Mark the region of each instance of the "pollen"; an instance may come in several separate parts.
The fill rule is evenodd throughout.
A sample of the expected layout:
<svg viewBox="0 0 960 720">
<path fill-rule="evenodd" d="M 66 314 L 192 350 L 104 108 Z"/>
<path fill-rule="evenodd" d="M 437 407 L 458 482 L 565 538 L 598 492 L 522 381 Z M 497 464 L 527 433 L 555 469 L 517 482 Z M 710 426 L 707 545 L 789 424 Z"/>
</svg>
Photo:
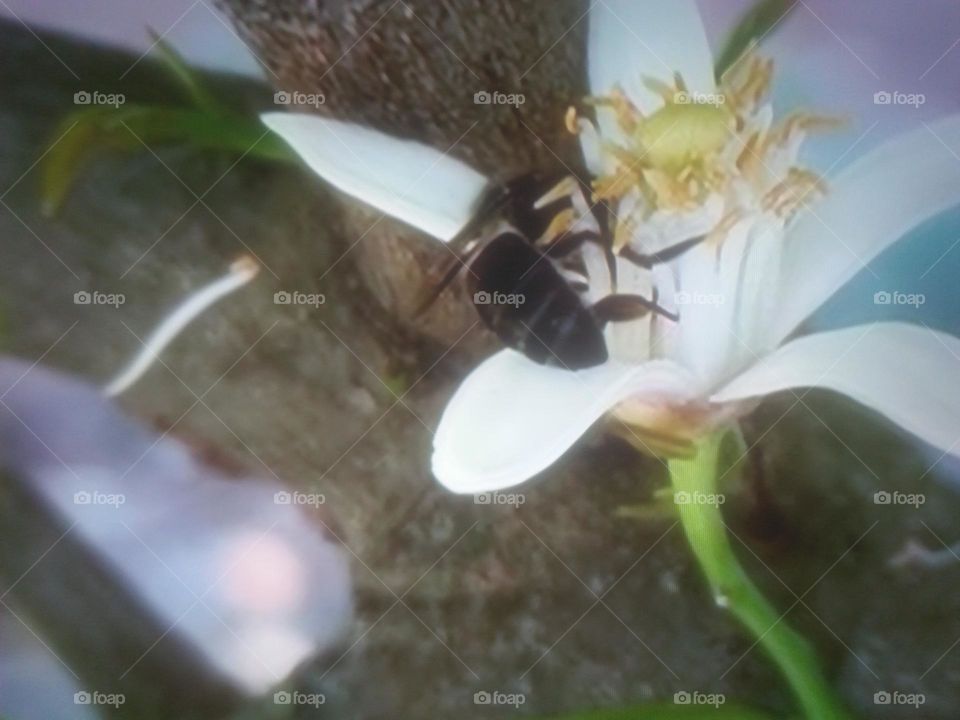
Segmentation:
<svg viewBox="0 0 960 720">
<path fill-rule="evenodd" d="M 774 124 L 768 103 L 775 70 L 772 60 L 755 57 L 752 52 L 742 57 L 723 77 L 714 93 L 693 93 L 678 74 L 669 82 L 646 78 L 645 86 L 664 101 L 653 113 L 644 114 L 621 89 L 615 88 L 608 96 L 587 98 L 586 103 L 609 115 L 618 132 L 601 134 L 601 150 L 611 161 L 593 183 L 593 201 L 630 203 L 629 224 L 621 213 L 615 233 L 615 245 L 620 248 L 628 242 L 626 236 L 658 211 L 684 212 L 702 207 L 711 196 L 723 197 L 726 210 L 723 217 L 728 221 L 756 211 L 772 213 L 786 222 L 814 195 L 827 192 L 823 179 L 797 164 L 797 151 L 808 134 L 835 129 L 840 121 L 803 112 L 794 113 Z M 579 134 L 585 123 L 571 107 L 564 121 L 569 132 Z M 731 227 L 722 221 L 712 234 L 719 243 Z"/>
</svg>

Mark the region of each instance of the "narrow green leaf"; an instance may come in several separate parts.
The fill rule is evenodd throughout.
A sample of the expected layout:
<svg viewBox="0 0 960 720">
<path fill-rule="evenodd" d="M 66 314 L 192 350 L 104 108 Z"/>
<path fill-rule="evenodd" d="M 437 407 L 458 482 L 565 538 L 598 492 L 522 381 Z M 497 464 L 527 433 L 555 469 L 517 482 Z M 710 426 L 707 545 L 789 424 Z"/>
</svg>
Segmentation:
<svg viewBox="0 0 960 720">
<path fill-rule="evenodd" d="M 718 79 L 735 64 L 750 47 L 771 32 L 799 3 L 795 0 L 758 0 L 758 2 L 742 16 L 727 40 L 722 51 L 718 57 L 715 67 L 715 72 Z"/>
<path fill-rule="evenodd" d="M 204 86 L 197 72 L 188 64 L 183 56 L 169 43 L 151 28 L 147 29 L 154 43 L 154 49 L 157 53 L 162 63 L 170 73 L 182 86 L 195 106 L 213 112 L 222 112 L 222 107 L 214 97 Z"/>
<path fill-rule="evenodd" d="M 256 118 L 215 114 L 200 110 L 154 106 L 127 105 L 116 109 L 107 107 L 87 108 L 70 114 L 57 129 L 53 139 L 59 138 L 40 166 L 42 211 L 49 216 L 58 211 L 83 165 L 96 153 L 107 151 L 137 152 L 168 144 L 178 144 L 203 150 L 218 151 L 270 161 L 300 164 L 295 155 L 279 137 L 272 133 Z"/>
<path fill-rule="evenodd" d="M 123 112 L 109 108 L 99 107 L 79 110 L 68 115 L 54 132 L 52 148 L 43 159 L 40 166 L 41 200 L 41 209 L 44 214 L 50 216 L 56 213 L 62 204 L 79 170 L 95 148 L 103 149 L 109 143 L 100 127 L 104 116 L 109 112 Z"/>
<path fill-rule="evenodd" d="M 133 106 L 123 115 L 109 116 L 102 122 L 102 127 L 112 135 L 120 135 L 123 131 L 149 146 L 155 143 L 176 143 L 202 149 L 226 151 L 267 160 L 297 163 L 297 158 L 287 144 L 267 129 L 257 117 L 246 117 L 235 115 L 216 115 L 196 110 L 153 106 Z"/>
</svg>

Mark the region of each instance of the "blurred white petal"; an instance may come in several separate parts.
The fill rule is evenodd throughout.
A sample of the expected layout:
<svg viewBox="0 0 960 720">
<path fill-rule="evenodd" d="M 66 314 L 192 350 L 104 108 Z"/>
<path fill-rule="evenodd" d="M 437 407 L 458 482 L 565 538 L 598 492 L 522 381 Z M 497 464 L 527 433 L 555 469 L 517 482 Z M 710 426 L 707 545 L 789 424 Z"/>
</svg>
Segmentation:
<svg viewBox="0 0 960 720">
<path fill-rule="evenodd" d="M 0 456 L 3 470 L 43 498 L 143 603 L 150 615 L 188 640 L 209 665 L 246 692 L 261 693 L 279 682 L 303 661 L 332 647 L 340 638 L 351 615 L 349 563 L 341 547 L 326 538 L 317 502 L 292 503 L 290 494 L 274 480 L 260 477 L 235 477 L 200 460 L 192 450 L 170 436 L 159 436 L 129 419 L 93 387 L 38 366 L 0 359 Z M 255 638 L 257 642 L 240 642 L 238 638 Z"/>
<path fill-rule="evenodd" d="M 268 113 L 261 116 L 264 123 L 286 141 L 317 174 L 342 191 L 445 242 L 453 238 L 473 216 L 478 201 L 488 186 L 486 178 L 465 164 L 434 148 L 417 142 L 399 139 L 359 125 L 302 113 Z"/>
<path fill-rule="evenodd" d="M 651 113 L 663 104 L 662 98 L 646 86 L 643 80 L 650 78 L 672 85 L 675 73 L 680 73 L 691 92 L 712 93 L 716 86 L 713 67 L 713 58 L 696 2 L 688 0 L 600 0 L 591 7 L 589 21 L 588 60 L 590 90 L 593 95 L 607 95 L 618 85 L 643 112 Z"/>
<path fill-rule="evenodd" d="M 770 344 L 777 345 L 824 302 L 887 248 L 921 223 L 960 203 L 960 118 L 958 114 L 891 139 L 848 166 L 836 179 L 829 181 L 829 194 L 800 217 L 790 231 L 784 252 L 779 307 L 771 330 Z"/>
<path fill-rule="evenodd" d="M 711 398 L 714 402 L 727 402 L 759 397 L 782 390 L 805 387 L 822 387 L 842 393 L 875 410 L 942 451 L 960 455 L 960 385 L 956 381 L 960 368 L 960 339 L 918 326 L 900 323 L 880 323 L 811 335 L 790 342 L 743 373 Z"/>
</svg>

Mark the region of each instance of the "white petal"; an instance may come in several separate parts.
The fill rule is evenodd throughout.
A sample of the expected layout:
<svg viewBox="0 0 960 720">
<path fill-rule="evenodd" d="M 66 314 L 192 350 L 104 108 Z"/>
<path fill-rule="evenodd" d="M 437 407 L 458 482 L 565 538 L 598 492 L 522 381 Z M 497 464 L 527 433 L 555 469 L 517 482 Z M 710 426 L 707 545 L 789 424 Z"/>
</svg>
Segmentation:
<svg viewBox="0 0 960 720">
<path fill-rule="evenodd" d="M 690 209 L 655 209 L 642 226 L 642 231 L 637 233 L 631 243 L 634 249 L 644 253 L 653 254 L 699 236 L 707 235 L 723 218 L 726 206 L 724 198 L 716 193 L 711 193 L 703 202 Z M 626 216 L 623 210 L 617 210 L 621 217 Z"/>
<path fill-rule="evenodd" d="M 727 377 L 732 361 L 741 345 L 737 325 L 737 305 L 743 261 L 751 247 L 751 222 L 745 219 L 731 229 L 719 247 L 713 242 L 704 242 L 689 250 L 676 261 L 678 278 L 675 300 L 680 318 L 679 329 L 674 358 L 697 375 L 699 388 L 713 388 L 718 378 Z"/>
<path fill-rule="evenodd" d="M 268 113 L 261 116 L 263 122 L 286 141 L 317 174 L 342 191 L 445 242 L 454 237 L 472 217 L 479 199 L 487 187 L 486 178 L 465 164 L 434 148 L 413 141 L 401 140 L 362 126 L 308 114 L 288 113 Z"/>
<path fill-rule="evenodd" d="M 830 183 L 828 196 L 801 217 L 790 231 L 784 256 L 780 306 L 775 323 L 770 329 L 772 345 L 778 344 L 808 316 L 880 253 L 921 223 L 960 202 L 960 116 L 953 116 L 889 140 L 852 164 Z"/>
<path fill-rule="evenodd" d="M 644 85 L 644 78 L 653 78 L 672 85 L 675 73 L 679 71 L 691 92 L 711 93 L 716 86 L 711 53 L 701 18 L 695 0 L 600 0 L 591 7 L 589 22 L 588 58 L 590 87 L 592 95 L 606 95 L 616 86 L 620 87 L 643 112 L 651 113 L 663 105 L 661 97 Z"/>
<path fill-rule="evenodd" d="M 635 366 L 612 363 L 578 372 L 538 365 L 513 350 L 505 350 L 488 359 L 469 375 L 456 392 L 444 412 L 434 439 L 433 471 L 438 480 L 453 492 L 476 493 L 493 491 L 519 484 L 551 465 L 603 414 L 628 396 L 641 395 L 653 398 L 685 396 L 688 380 L 682 370 L 673 364 L 661 361 Z"/>
<path fill-rule="evenodd" d="M 647 360 L 651 354 L 651 335 L 652 323 L 655 317 L 652 312 L 643 317 L 630 321 L 609 322 L 605 329 L 605 336 L 611 357 L 625 363 L 638 364 Z M 652 300 L 654 296 L 654 277 L 650 271 L 617 257 L 617 279 L 619 292 L 639 295 Z"/>
<path fill-rule="evenodd" d="M 818 386 L 843 393 L 883 414 L 899 425 L 945 452 L 960 455 L 960 339 L 918 326 L 901 323 L 878 323 L 803 337 L 787 344 L 745 372 L 710 398 L 717 402 L 735 401 L 793 388 Z"/>
</svg>

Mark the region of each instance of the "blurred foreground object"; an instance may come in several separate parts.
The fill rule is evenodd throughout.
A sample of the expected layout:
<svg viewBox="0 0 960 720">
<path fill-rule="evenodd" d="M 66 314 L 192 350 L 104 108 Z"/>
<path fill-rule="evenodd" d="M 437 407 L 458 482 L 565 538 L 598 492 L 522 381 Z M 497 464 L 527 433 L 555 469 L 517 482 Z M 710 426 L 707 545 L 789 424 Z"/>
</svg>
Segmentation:
<svg viewBox="0 0 960 720">
<path fill-rule="evenodd" d="M 294 496 L 276 482 L 253 477 L 238 478 L 198 457 L 179 441 L 153 433 L 127 418 L 93 387 L 44 368 L 5 358 L 0 363 L 0 451 L 3 491 L 0 495 L 0 521 L 6 530 L 0 548 L 0 579 L 4 612 L 16 616 L 76 679 L 76 696 L 41 698 L 69 717 L 86 698 L 124 696 L 118 713 L 126 717 L 216 717 L 225 714 L 246 695 L 261 694 L 282 681 L 298 664 L 334 646 L 351 616 L 350 576 L 344 551 L 326 537 L 321 496 Z M 6 686 L 15 677 L 0 684 L 0 711 L 15 718 L 35 716 L 30 708 L 6 706 L 8 702 L 37 702 L 41 678 L 24 678 L 35 691 Z M 0 666 L 25 647 L 3 643 Z"/>
</svg>

